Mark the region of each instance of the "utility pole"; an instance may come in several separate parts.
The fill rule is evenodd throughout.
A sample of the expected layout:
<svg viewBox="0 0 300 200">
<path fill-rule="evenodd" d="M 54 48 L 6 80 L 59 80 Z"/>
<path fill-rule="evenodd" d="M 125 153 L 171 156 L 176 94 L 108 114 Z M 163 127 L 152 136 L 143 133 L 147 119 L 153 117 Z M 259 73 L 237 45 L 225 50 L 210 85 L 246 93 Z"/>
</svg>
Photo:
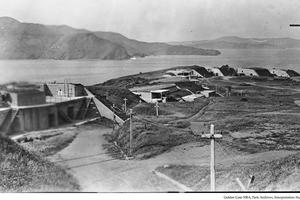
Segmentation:
<svg viewBox="0 0 300 200">
<path fill-rule="evenodd" d="M 130 119 L 130 144 L 129 155 L 132 156 L 132 109 L 129 109 Z"/>
<path fill-rule="evenodd" d="M 128 99 L 126 97 L 122 100 L 124 100 L 124 110 L 126 113 L 127 109 L 127 105 L 126 104 Z"/>
<path fill-rule="evenodd" d="M 155 104 L 156 112 L 156 117 L 160 116 L 159 115 L 159 111 L 158 110 L 159 106 L 157 101 Z"/>
<path fill-rule="evenodd" d="M 206 134 L 202 135 L 202 137 L 209 138 L 211 141 L 211 152 L 210 169 L 210 180 L 211 190 L 212 192 L 215 191 L 215 150 L 214 143 L 215 139 L 221 138 L 223 136 L 220 134 L 214 134 L 214 126 L 215 125 L 211 124 L 210 129 L 210 134 Z"/>
</svg>

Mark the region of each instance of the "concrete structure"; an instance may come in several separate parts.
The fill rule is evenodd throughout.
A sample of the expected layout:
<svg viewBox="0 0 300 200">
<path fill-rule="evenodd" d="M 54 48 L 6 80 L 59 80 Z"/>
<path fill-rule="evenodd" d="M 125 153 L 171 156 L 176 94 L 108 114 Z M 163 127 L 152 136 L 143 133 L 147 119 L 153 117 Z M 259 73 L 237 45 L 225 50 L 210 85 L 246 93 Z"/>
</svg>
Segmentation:
<svg viewBox="0 0 300 200">
<path fill-rule="evenodd" d="M 214 76 L 221 76 L 221 77 L 225 75 L 220 71 L 220 69 L 212 67 L 205 67 L 208 71 L 214 74 Z"/>
<path fill-rule="evenodd" d="M 15 86 L 9 86 L 6 91 L 9 95 L 9 99 L 10 107 L 5 110 L 0 110 L 0 130 L 1 134 L 8 135 L 20 132 L 46 129 L 73 122 L 77 120 L 83 120 L 89 117 L 95 117 L 99 114 L 91 98 L 87 96 L 75 97 L 70 97 L 61 101 L 53 103 L 53 102 L 46 101 L 45 91 L 44 93 L 43 89 L 38 90 L 34 87 L 30 88 L 17 85 Z"/>
<path fill-rule="evenodd" d="M 195 99 L 200 98 L 205 96 L 202 94 L 193 94 L 186 96 L 182 97 L 183 100 L 189 102 L 193 102 Z"/>
<path fill-rule="evenodd" d="M 47 96 L 60 97 L 71 97 L 86 96 L 86 94 L 84 88 L 85 87 L 80 84 L 69 83 L 65 82 L 67 83 L 48 83 L 43 85 L 44 89 L 45 92 Z"/>
<path fill-rule="evenodd" d="M 240 76 L 253 76 L 257 77 L 259 76 L 255 70 L 254 69 L 242 68 L 237 68 L 237 74 Z"/>
<path fill-rule="evenodd" d="M 88 96 L 93 99 L 94 102 L 96 107 L 100 114 L 102 116 L 108 119 L 110 119 L 116 123 L 117 123 L 120 125 L 122 125 L 125 121 L 126 116 L 121 115 L 115 110 L 114 110 L 113 106 L 109 105 L 102 100 L 102 101 L 98 98 L 96 98 L 94 94 L 87 89 L 86 88 L 84 89 Z"/>
<path fill-rule="evenodd" d="M 132 92 L 137 95 L 146 102 L 149 103 L 164 102 L 165 104 L 166 100 L 166 93 L 170 90 L 165 89 L 161 89 L 161 90 L 142 91 L 138 91 Z"/>
<path fill-rule="evenodd" d="M 39 90 L 34 89 L 32 90 L 16 90 L 8 91 L 10 95 L 10 102 L 7 102 L 12 106 L 25 106 L 36 105 L 45 104 L 46 102 L 46 98 L 45 93 Z"/>
<path fill-rule="evenodd" d="M 206 97 L 219 96 L 217 95 L 215 90 L 203 90 L 205 91 L 201 91 L 201 93 L 199 93 Z"/>
<path fill-rule="evenodd" d="M 202 75 L 195 70 L 193 69 L 177 69 L 175 70 L 171 70 L 167 71 L 165 75 L 162 76 L 165 77 L 183 77 L 188 79 L 193 78 L 203 77 Z"/>
<path fill-rule="evenodd" d="M 279 77 L 286 77 L 286 78 L 290 77 L 288 73 L 285 71 L 280 69 L 276 69 L 274 68 L 269 70 L 271 74 L 272 74 Z"/>
</svg>

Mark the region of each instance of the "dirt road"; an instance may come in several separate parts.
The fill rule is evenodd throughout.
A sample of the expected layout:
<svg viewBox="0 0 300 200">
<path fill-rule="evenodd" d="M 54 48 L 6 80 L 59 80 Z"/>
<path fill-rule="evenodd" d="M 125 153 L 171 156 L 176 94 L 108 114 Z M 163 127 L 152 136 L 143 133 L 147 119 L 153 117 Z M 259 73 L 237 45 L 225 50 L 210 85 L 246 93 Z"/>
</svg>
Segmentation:
<svg viewBox="0 0 300 200">
<path fill-rule="evenodd" d="M 157 165 L 164 163 L 151 164 L 151 161 L 124 160 L 116 159 L 107 154 L 103 146 L 106 142 L 103 135 L 111 132 L 111 129 L 102 126 L 94 125 L 82 126 L 80 132 L 75 140 L 66 148 L 57 154 L 49 158 L 52 161 L 69 169 L 69 172 L 76 177 L 81 187 L 81 190 L 85 192 L 137 192 L 146 191 L 150 192 L 155 191 L 175 191 L 179 189 L 177 187 L 157 177 L 153 172 Z"/>
<path fill-rule="evenodd" d="M 153 172 L 156 168 L 167 164 L 190 165 L 209 165 L 209 146 L 200 146 L 197 142 L 185 144 L 175 147 L 170 151 L 153 158 L 146 160 L 124 160 L 116 159 L 107 154 L 103 146 L 108 143 L 104 139 L 103 135 L 111 132 L 111 129 L 98 125 L 80 126 L 80 132 L 75 140 L 66 148 L 57 154 L 49 158 L 57 164 L 64 166 L 70 170 L 68 171 L 76 177 L 81 187 L 81 191 L 88 192 L 145 192 L 178 191 L 182 190 L 172 183 L 157 176 Z M 260 154 L 245 155 L 229 154 L 216 147 L 216 152 L 217 164 L 224 165 L 229 165 L 237 161 L 246 164 L 256 162 L 262 159 L 266 160 L 278 159 L 278 157 L 283 157 L 292 154 L 293 152 L 284 151 L 278 152 L 268 152 Z"/>
</svg>

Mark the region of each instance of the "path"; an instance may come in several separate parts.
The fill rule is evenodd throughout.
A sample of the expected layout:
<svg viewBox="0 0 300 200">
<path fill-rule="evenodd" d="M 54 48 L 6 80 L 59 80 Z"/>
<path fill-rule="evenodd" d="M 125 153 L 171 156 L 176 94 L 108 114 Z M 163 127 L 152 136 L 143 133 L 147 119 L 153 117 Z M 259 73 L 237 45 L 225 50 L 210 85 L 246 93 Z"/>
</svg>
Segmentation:
<svg viewBox="0 0 300 200">
<path fill-rule="evenodd" d="M 111 129 L 101 126 L 93 125 L 91 126 L 82 126 L 80 132 L 74 141 L 66 148 L 57 154 L 49 158 L 50 160 L 55 162 L 55 163 L 69 168 L 69 172 L 76 177 L 81 187 L 81 190 L 85 192 L 137 192 L 146 191 L 150 192 L 159 191 L 176 191 L 180 189 L 169 182 L 163 180 L 155 175 L 153 172 L 156 167 L 165 163 L 165 161 L 159 163 L 151 164 L 151 161 L 121 160 L 113 158 L 107 154 L 103 146 L 106 142 L 103 135 L 111 132 Z"/>
<path fill-rule="evenodd" d="M 58 164 L 69 168 L 69 172 L 77 178 L 83 192 L 155 192 L 178 191 L 182 191 L 182 188 L 171 182 L 156 175 L 154 171 L 157 167 L 162 166 L 167 164 L 209 166 L 209 146 L 203 146 L 196 142 L 185 144 L 175 147 L 169 151 L 153 158 L 145 160 L 123 160 L 115 159 L 108 155 L 103 148 L 103 144 L 107 144 L 103 135 L 111 132 L 111 129 L 98 125 L 80 126 L 80 132 L 72 143 L 66 148 L 57 154 L 48 158 Z M 238 159 L 241 163 L 250 161 L 246 157 L 233 154 L 225 154 L 223 150 L 217 148 L 216 152 L 217 164 L 232 164 Z M 270 152 L 271 157 L 263 154 L 254 154 L 248 156 L 255 158 L 253 161 L 259 160 L 258 157 L 264 160 L 267 158 L 272 159 L 277 159 L 280 152 Z M 286 156 L 293 152 L 284 152 L 281 156 Z M 237 156 L 234 161 L 233 156 Z"/>
</svg>

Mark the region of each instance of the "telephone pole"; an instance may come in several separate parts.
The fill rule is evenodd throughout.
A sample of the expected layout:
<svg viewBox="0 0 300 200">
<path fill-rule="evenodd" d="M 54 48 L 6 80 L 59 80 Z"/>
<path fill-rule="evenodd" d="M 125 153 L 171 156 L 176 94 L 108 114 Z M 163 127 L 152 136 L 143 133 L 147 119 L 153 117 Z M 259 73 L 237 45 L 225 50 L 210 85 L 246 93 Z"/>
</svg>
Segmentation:
<svg viewBox="0 0 300 200">
<path fill-rule="evenodd" d="M 127 109 L 127 105 L 126 104 L 128 99 L 126 97 L 122 100 L 124 100 L 124 110 L 126 113 Z"/>
<path fill-rule="evenodd" d="M 223 136 L 220 134 L 215 134 L 214 131 L 214 126 L 212 123 L 210 126 L 210 134 L 206 134 L 202 135 L 202 137 L 209 138 L 211 141 L 211 150 L 210 171 L 210 180 L 211 190 L 212 192 L 215 191 L 215 147 L 214 145 L 215 139 L 221 138 Z"/>
<path fill-rule="evenodd" d="M 160 116 L 159 115 L 159 111 L 158 110 L 159 106 L 157 101 L 155 104 L 156 112 L 156 117 Z"/>
<path fill-rule="evenodd" d="M 130 139 L 129 137 L 130 141 L 130 144 L 129 155 L 132 156 L 132 109 L 129 109 L 130 119 Z"/>
</svg>

